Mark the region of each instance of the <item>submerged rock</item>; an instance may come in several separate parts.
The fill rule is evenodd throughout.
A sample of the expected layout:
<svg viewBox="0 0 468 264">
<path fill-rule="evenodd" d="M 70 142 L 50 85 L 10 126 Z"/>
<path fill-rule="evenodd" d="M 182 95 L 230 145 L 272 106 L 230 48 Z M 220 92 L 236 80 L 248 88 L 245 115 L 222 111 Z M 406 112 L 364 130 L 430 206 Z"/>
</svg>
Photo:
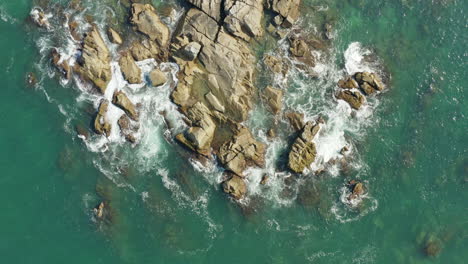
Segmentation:
<svg viewBox="0 0 468 264">
<path fill-rule="evenodd" d="M 240 177 L 234 174 L 228 173 L 228 174 L 230 178 L 224 181 L 222 184 L 223 191 L 233 197 L 233 198 L 238 200 L 243 198 L 245 195 L 247 191 L 247 187 L 245 181 Z"/>
<path fill-rule="evenodd" d="M 112 103 L 120 108 L 132 119 L 136 121 L 138 121 L 138 114 L 134 105 L 123 91 L 115 91 L 113 95 L 113 98 Z"/>
<path fill-rule="evenodd" d="M 121 45 L 123 42 L 123 41 L 119 33 L 116 32 L 113 28 L 109 27 L 108 28 L 107 33 L 110 41 L 115 44 Z"/>
<path fill-rule="evenodd" d="M 130 53 L 126 52 L 124 52 L 121 56 L 119 60 L 119 64 L 123 75 L 127 82 L 131 84 L 138 84 L 142 82 L 141 73 L 141 69 L 138 67 Z"/>
<path fill-rule="evenodd" d="M 76 68 L 82 77 L 83 78 L 92 82 L 99 90 L 103 95 L 112 76 L 110 64 L 110 53 L 96 26 L 94 26 L 91 31 L 87 33 L 85 39 L 84 39 L 82 55 L 79 59 Z"/>
<path fill-rule="evenodd" d="M 131 17 L 130 21 L 135 27 L 138 31 L 148 36 L 151 40 L 155 41 L 162 47 L 167 46 L 169 41 L 170 35 L 170 31 L 168 27 L 161 21 L 155 10 L 153 6 L 149 4 L 145 4 L 133 3 L 131 10 Z"/>
<path fill-rule="evenodd" d="M 71 69 L 68 63 L 68 61 L 64 60 L 63 59 L 59 53 L 57 49 L 53 48 L 51 53 L 52 61 L 52 63 L 61 74 L 62 76 L 68 80 L 71 78 Z"/>
<path fill-rule="evenodd" d="M 94 130 L 99 134 L 104 134 L 108 137 L 110 136 L 111 130 L 111 124 L 107 121 L 106 116 L 109 104 L 109 101 L 103 99 L 100 104 L 94 123 Z"/>
<path fill-rule="evenodd" d="M 293 144 L 289 155 L 288 168 L 297 173 L 302 173 L 305 168 L 309 167 L 311 163 L 315 160 L 316 154 L 316 150 L 315 145 L 312 141 L 315 136 L 318 132 L 320 128 L 317 124 L 315 125 L 311 122 L 307 122 L 302 131 Z"/>
<path fill-rule="evenodd" d="M 245 169 L 248 165 L 255 165 L 261 167 L 265 166 L 265 150 L 266 146 L 262 143 L 254 139 L 250 131 L 245 127 L 239 124 L 234 134 L 230 140 L 222 145 L 219 151 L 218 156 L 221 163 L 227 170 L 231 171 L 240 176 L 242 176 Z"/>
</svg>

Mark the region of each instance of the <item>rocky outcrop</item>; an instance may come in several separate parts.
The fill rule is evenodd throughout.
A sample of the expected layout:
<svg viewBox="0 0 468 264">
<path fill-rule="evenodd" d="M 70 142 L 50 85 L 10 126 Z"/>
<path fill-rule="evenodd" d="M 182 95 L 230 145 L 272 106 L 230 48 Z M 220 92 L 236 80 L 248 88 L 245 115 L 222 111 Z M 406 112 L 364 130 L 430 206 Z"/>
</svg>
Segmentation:
<svg viewBox="0 0 468 264">
<path fill-rule="evenodd" d="M 299 16 L 299 7 L 301 0 L 265 0 L 267 8 L 271 9 L 271 10 L 280 15 L 282 19 L 277 18 L 279 19 L 276 20 L 280 21 L 282 26 L 285 27 L 291 27 L 297 20 Z"/>
<path fill-rule="evenodd" d="M 354 109 L 358 110 L 362 105 L 365 101 L 365 97 L 358 91 L 344 90 L 338 91 L 337 98 L 345 101 Z"/>
<path fill-rule="evenodd" d="M 276 114 L 279 113 L 282 107 L 283 91 L 279 89 L 274 88 L 270 86 L 267 86 L 264 91 L 264 97 L 268 105 L 272 112 L 272 113 Z"/>
<path fill-rule="evenodd" d="M 312 124 L 312 122 L 307 122 L 302 131 L 293 144 L 289 156 L 288 167 L 294 172 L 299 173 L 303 173 L 304 169 L 309 167 L 311 163 L 315 160 L 316 152 L 315 144 L 312 141 L 315 136 L 318 132 L 320 128 L 318 124 Z"/>
<path fill-rule="evenodd" d="M 87 33 L 83 43 L 83 47 L 82 54 L 78 61 L 76 68 L 77 72 L 83 77 L 81 78 L 91 81 L 103 95 L 112 76 L 110 64 L 110 53 L 97 28 L 93 27 L 91 31 Z"/>
<path fill-rule="evenodd" d="M 203 155 L 208 156 L 211 152 L 211 143 L 213 139 L 216 127 L 216 125 L 211 116 L 210 110 L 202 103 L 198 102 L 188 110 L 186 115 L 191 123 L 191 127 L 184 133 L 179 134 L 175 137 L 178 141 L 190 149 Z"/>
<path fill-rule="evenodd" d="M 245 169 L 248 165 L 255 165 L 261 167 L 265 165 L 264 155 L 265 153 L 265 145 L 262 143 L 255 140 L 249 130 L 245 127 L 239 124 L 234 134 L 231 139 L 222 145 L 219 151 L 218 156 L 221 163 L 227 170 L 231 171 L 240 176 L 242 176 Z"/>
<path fill-rule="evenodd" d="M 247 187 L 246 184 L 242 178 L 234 174 L 228 173 L 229 178 L 222 183 L 222 188 L 224 192 L 228 194 L 232 197 L 237 200 L 242 199 L 245 195 L 247 191 Z"/>
<path fill-rule="evenodd" d="M 293 112 L 287 112 L 285 115 L 285 116 L 288 121 L 290 125 L 293 129 L 295 131 L 301 131 L 305 124 L 304 121 L 304 115 L 303 113 Z"/>
<path fill-rule="evenodd" d="M 315 65 L 315 60 L 314 56 L 313 56 L 308 44 L 304 39 L 297 37 L 293 36 L 289 38 L 290 46 L 290 52 L 294 57 L 294 58 L 300 62 L 301 62 L 310 67 L 314 67 Z"/>
<path fill-rule="evenodd" d="M 96 116 L 94 122 L 94 128 L 95 132 L 99 134 L 103 134 L 109 137 L 111 132 L 111 125 L 106 118 L 106 114 L 108 109 L 109 103 L 108 101 L 103 99 L 100 104 L 97 115 Z"/>
<path fill-rule="evenodd" d="M 166 83 L 167 82 L 167 78 L 165 74 L 160 70 L 159 69 L 155 69 L 151 71 L 149 75 L 149 78 L 151 85 L 155 87 L 160 86 Z"/>
<path fill-rule="evenodd" d="M 362 91 L 367 95 L 369 95 L 377 91 L 381 91 L 385 88 L 382 82 L 378 76 L 374 73 L 364 72 L 359 72 L 354 75 L 354 77 Z"/>
<path fill-rule="evenodd" d="M 169 41 L 170 35 L 170 31 L 168 27 L 161 21 L 154 8 L 154 7 L 149 4 L 145 4 L 133 3 L 131 10 L 131 17 L 130 21 L 135 27 L 138 31 L 148 36 L 151 40 L 155 41 L 162 47 L 167 46 Z"/>
<path fill-rule="evenodd" d="M 115 44 L 121 45 L 123 42 L 123 41 L 119 33 L 116 32 L 113 28 L 109 27 L 107 31 L 108 37 L 111 42 Z"/>
<path fill-rule="evenodd" d="M 194 9 L 190 9 L 187 13 L 179 34 L 179 39 L 183 40 L 185 36 L 201 44 L 202 48 L 198 56 L 199 61 L 203 66 L 203 79 L 208 81 L 208 89 L 219 101 L 225 108 L 226 115 L 238 122 L 245 120 L 252 106 L 252 100 L 254 92 L 253 79 L 253 74 L 255 67 L 255 58 L 246 43 L 237 39 L 226 32 L 221 28 L 216 21 L 200 10 Z M 186 89 L 196 89 L 189 83 L 181 81 L 174 93 L 183 94 L 194 94 Z M 178 79 L 184 79 L 193 73 L 192 71 L 180 78 Z M 187 100 L 187 102 L 179 102 L 184 105 L 194 103 Z M 203 98 L 194 98 L 195 101 L 199 101 Z"/>
<path fill-rule="evenodd" d="M 339 79 L 338 85 L 340 88 L 345 89 L 350 89 L 359 88 L 359 85 L 356 80 L 350 76 L 344 79 L 340 80 Z"/>
<path fill-rule="evenodd" d="M 263 35 L 263 29 L 261 21 L 263 17 L 263 5 L 262 0 L 225 0 L 224 3 L 224 24 L 228 32 L 235 36 L 248 41 L 253 37 L 258 37 Z"/>
<path fill-rule="evenodd" d="M 189 2 L 205 13 L 213 19 L 217 21 L 220 21 L 221 17 L 221 5 L 223 1 L 224 0 L 186 0 Z"/>
<path fill-rule="evenodd" d="M 57 49 L 53 48 L 51 53 L 52 61 L 52 63 L 61 74 L 62 76 L 68 80 L 71 78 L 71 69 L 69 65 L 67 60 L 63 60 L 63 59 L 57 50 Z"/>
<path fill-rule="evenodd" d="M 365 189 L 363 183 L 355 180 L 352 180 L 348 182 L 348 188 L 350 189 L 351 193 L 349 194 L 347 199 L 350 201 L 357 199 L 365 193 Z"/>
<path fill-rule="evenodd" d="M 138 127 L 132 125 L 130 120 L 128 116 L 125 114 L 123 114 L 119 119 L 117 123 L 118 123 L 120 129 L 121 135 L 125 137 L 125 139 L 131 143 L 135 143 L 136 141 L 134 134 L 138 128 Z"/>
<path fill-rule="evenodd" d="M 140 61 L 153 58 L 157 60 L 158 61 L 165 61 L 167 58 L 167 53 L 164 49 L 160 48 L 158 44 L 154 41 L 147 39 L 142 40 L 144 41 L 139 41 L 133 42 L 129 49 L 129 50 L 133 57 L 135 61 Z"/>
<path fill-rule="evenodd" d="M 130 53 L 126 52 L 124 52 L 121 56 L 119 60 L 119 64 L 123 75 L 125 79 L 128 83 L 133 84 L 138 84 L 142 82 L 141 73 L 141 69 L 138 67 Z"/>
<path fill-rule="evenodd" d="M 134 105 L 123 91 L 115 91 L 113 95 L 113 98 L 112 103 L 120 108 L 132 119 L 136 121 L 138 121 L 138 114 Z"/>
<path fill-rule="evenodd" d="M 265 64 L 272 72 L 277 73 L 281 73 L 284 75 L 286 75 L 288 68 L 287 64 L 286 64 L 278 58 L 274 56 L 270 55 L 266 55 L 264 58 L 264 62 Z"/>
<path fill-rule="evenodd" d="M 30 14 L 32 19 L 34 23 L 40 27 L 46 28 L 47 29 L 51 29 L 51 26 L 47 16 L 43 10 L 39 8 L 35 8 L 31 10 Z"/>
</svg>

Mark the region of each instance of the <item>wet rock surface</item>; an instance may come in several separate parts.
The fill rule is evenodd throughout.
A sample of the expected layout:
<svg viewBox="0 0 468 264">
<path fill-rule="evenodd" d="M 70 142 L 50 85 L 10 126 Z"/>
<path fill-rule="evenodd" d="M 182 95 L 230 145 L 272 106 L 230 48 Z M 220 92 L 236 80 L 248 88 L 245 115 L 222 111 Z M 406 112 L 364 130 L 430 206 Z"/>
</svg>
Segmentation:
<svg viewBox="0 0 468 264">
<path fill-rule="evenodd" d="M 138 121 L 138 113 L 137 113 L 135 105 L 134 105 L 123 91 L 116 91 L 115 93 L 114 91 L 112 103 L 120 108 L 132 119 L 136 121 Z"/>
<path fill-rule="evenodd" d="M 288 158 L 288 168 L 297 173 L 302 173 L 305 169 L 309 167 L 311 163 L 315 160 L 316 152 L 315 144 L 312 140 L 318 132 L 320 128 L 319 125 L 315 125 L 311 122 L 307 122 L 299 135 L 294 142 L 291 148 Z"/>
<path fill-rule="evenodd" d="M 109 102 L 106 100 L 102 100 L 99 107 L 98 112 L 95 118 L 94 125 L 94 130 L 99 134 L 103 134 L 109 137 L 111 132 L 111 125 L 106 118 L 107 110 L 108 110 Z"/>
<path fill-rule="evenodd" d="M 237 200 L 241 199 L 245 196 L 247 191 L 247 187 L 245 181 L 240 177 L 234 174 L 227 173 L 229 178 L 222 183 L 222 188 L 224 192 L 228 194 L 232 197 Z"/>
</svg>

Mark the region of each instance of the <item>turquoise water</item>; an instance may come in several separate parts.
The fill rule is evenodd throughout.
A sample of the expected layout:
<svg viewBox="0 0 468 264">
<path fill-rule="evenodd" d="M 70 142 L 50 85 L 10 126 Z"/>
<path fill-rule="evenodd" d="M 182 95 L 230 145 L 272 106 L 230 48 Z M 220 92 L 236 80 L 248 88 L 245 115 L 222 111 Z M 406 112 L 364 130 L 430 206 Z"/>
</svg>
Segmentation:
<svg viewBox="0 0 468 264">
<path fill-rule="evenodd" d="M 80 93 L 72 83 L 61 86 L 57 77 L 48 75 L 50 67 L 37 47 L 41 37 L 55 36 L 60 40 L 60 34 L 43 32 L 28 22 L 29 12 L 35 4 L 30 1 L 0 1 L 0 77 L 2 81 L 0 146 L 2 174 L 0 188 L 3 212 L 0 222 L 0 258 L 6 263 L 195 263 L 381 263 L 465 263 L 468 256 L 468 195 L 467 122 L 468 108 L 466 97 L 468 36 L 466 32 L 468 7 L 464 1 L 378 1 L 364 0 L 334 1 L 304 1 L 302 26 L 310 30 L 330 20 L 337 31 L 325 73 L 318 81 L 299 75 L 288 82 L 286 108 L 304 108 L 309 118 L 321 113 L 331 119 L 333 106 L 332 92 L 337 72 L 346 66 L 345 53 L 354 41 L 370 50 L 390 77 L 387 91 L 371 102 L 373 112 L 353 126 L 351 117 L 342 117 L 346 120 L 345 134 L 355 149 L 351 169 L 336 174 L 328 173 L 318 177 L 304 177 L 292 184 L 291 190 L 273 184 L 252 197 L 248 209 L 242 209 L 221 192 L 216 181 L 219 170 L 198 171 L 187 161 L 190 155 L 165 137 L 161 117 L 151 119 L 152 126 L 140 147 L 118 146 L 105 153 L 91 151 L 73 130 L 76 125 L 86 126 L 91 122 L 93 113 L 87 100 L 79 101 Z M 345 182 L 354 178 L 363 179 L 369 190 L 369 196 L 358 209 L 350 209 L 339 200 Z M 93 221 L 92 208 L 104 199 L 110 201 L 113 216 L 110 224 Z M 433 259 L 424 255 L 424 249 L 429 240 L 441 246 L 440 254 Z M 28 72 L 34 72 L 39 80 L 38 86 L 30 87 L 25 80 Z M 261 112 L 254 112 L 250 124 L 262 119 Z M 50 6 L 57 1 L 39 1 Z M 110 6 L 112 1 L 95 1 Z M 82 1 L 87 6 L 93 1 Z"/>
</svg>

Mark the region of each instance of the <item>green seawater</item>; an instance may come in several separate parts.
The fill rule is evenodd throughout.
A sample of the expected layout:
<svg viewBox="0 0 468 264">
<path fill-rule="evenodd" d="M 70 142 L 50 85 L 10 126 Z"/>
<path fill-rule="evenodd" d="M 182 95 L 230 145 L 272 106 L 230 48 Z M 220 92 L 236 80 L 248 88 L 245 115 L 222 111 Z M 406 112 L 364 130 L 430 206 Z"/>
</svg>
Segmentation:
<svg viewBox="0 0 468 264">
<path fill-rule="evenodd" d="M 462 0 L 329 0 L 303 0 L 303 26 L 310 29 L 332 20 L 336 33 L 332 64 L 341 69 L 345 68 L 344 53 L 352 42 L 359 42 L 377 57 L 390 77 L 386 92 L 382 94 L 368 124 L 359 131 L 363 135 L 348 134 L 354 142 L 361 168 L 332 177 L 328 175 L 301 180 L 300 190 L 307 198 L 284 205 L 273 199 L 256 199 L 254 210 L 241 209 L 221 192 L 218 185 L 207 179 L 207 174 L 196 170 L 187 162 L 189 155 L 164 137 L 162 128 L 155 129 L 147 147 L 139 150 L 126 147 L 119 178 L 109 177 L 102 169 L 115 169 L 119 165 L 108 165 L 120 158 L 117 152 L 111 160 L 104 154 L 91 152 L 73 130 L 74 125 L 89 126 L 93 114 L 80 110 L 71 118 L 59 111 L 72 112 L 78 93 L 72 84 L 61 86 L 56 77 L 49 77 L 44 68 L 50 67 L 39 51 L 37 41 L 41 33 L 28 19 L 30 10 L 37 4 L 28 0 L 0 1 L 0 75 L 2 95 L 0 99 L 0 196 L 2 213 L 0 219 L 0 263 L 345 263 L 466 263 L 468 258 L 468 105 L 467 98 L 468 68 L 468 4 Z M 349 210 L 340 201 L 341 191 L 346 181 L 357 177 L 365 182 L 371 197 L 359 209 Z M 111 223 L 93 222 L 92 210 L 104 197 L 109 200 L 113 212 Z M 286 96 L 295 94 L 299 81 L 306 84 L 312 95 L 321 93 L 321 83 L 305 80 L 292 80 Z M 432 243 L 441 249 L 436 257 L 427 257 L 423 250 Z M 35 73 L 39 82 L 36 86 L 27 85 L 26 77 L 29 72 Z M 111 9 L 117 4 L 112 1 L 93 1 L 105 3 Z M 305 103 L 288 99 L 289 107 Z M 43 5 L 52 5 L 58 1 L 38 1 Z M 263 119 L 256 111 L 251 119 Z M 153 1 L 158 7 L 163 1 Z"/>
</svg>

